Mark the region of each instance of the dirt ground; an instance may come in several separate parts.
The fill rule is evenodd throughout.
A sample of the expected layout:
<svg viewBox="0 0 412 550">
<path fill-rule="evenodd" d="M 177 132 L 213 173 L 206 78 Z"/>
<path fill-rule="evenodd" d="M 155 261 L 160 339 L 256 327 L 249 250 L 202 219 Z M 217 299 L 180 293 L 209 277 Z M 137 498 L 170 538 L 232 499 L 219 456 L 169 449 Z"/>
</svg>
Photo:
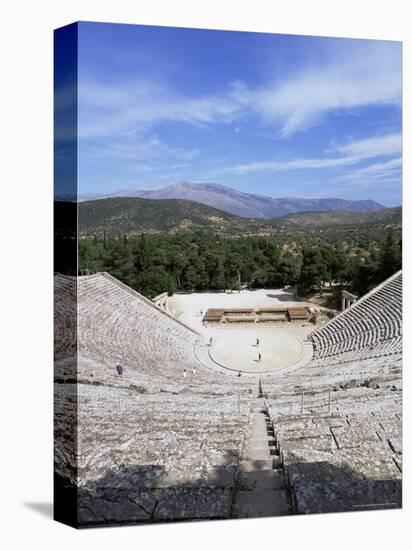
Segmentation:
<svg viewBox="0 0 412 550">
<path fill-rule="evenodd" d="M 253 291 L 247 290 L 230 293 L 202 293 L 176 294 L 168 300 L 168 311 L 178 319 L 196 330 L 209 340 L 211 336 L 213 340 L 209 351 L 213 359 L 221 365 L 232 370 L 239 370 L 245 372 L 266 372 L 296 363 L 302 356 L 303 346 L 302 342 L 315 327 L 312 323 L 298 323 L 266 324 L 262 326 L 244 323 L 234 326 L 221 325 L 203 326 L 202 319 L 208 308 L 271 307 L 313 306 L 313 304 L 296 300 L 292 292 L 280 289 L 261 289 Z M 255 344 L 259 338 L 259 345 Z M 261 356 L 259 361 L 259 352 Z"/>
</svg>

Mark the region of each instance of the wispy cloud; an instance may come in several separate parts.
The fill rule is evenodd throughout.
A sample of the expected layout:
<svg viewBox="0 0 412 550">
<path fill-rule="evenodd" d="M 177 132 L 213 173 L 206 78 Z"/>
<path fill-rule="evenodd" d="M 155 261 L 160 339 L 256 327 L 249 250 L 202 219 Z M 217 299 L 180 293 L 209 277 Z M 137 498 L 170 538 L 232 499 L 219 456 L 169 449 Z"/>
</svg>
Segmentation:
<svg viewBox="0 0 412 550">
<path fill-rule="evenodd" d="M 243 175 L 258 172 L 275 172 L 308 169 L 320 169 L 352 165 L 371 158 L 390 156 L 401 153 L 402 145 L 401 134 L 391 134 L 387 135 L 371 137 L 366 139 L 356 140 L 339 147 L 335 147 L 333 151 L 335 156 L 315 158 L 297 158 L 290 160 L 283 161 L 278 159 L 256 162 L 252 162 L 223 167 L 213 172 L 212 176 L 227 175 Z"/>
<path fill-rule="evenodd" d="M 185 151 L 180 151 L 179 157 L 184 160 L 189 161 L 190 161 L 199 156 L 201 152 L 202 151 L 198 148 L 192 148 L 192 149 Z"/>
<path fill-rule="evenodd" d="M 397 158 L 386 162 L 381 162 L 372 164 L 366 167 L 354 170 L 336 179 L 339 181 L 345 181 L 352 182 L 355 184 L 363 184 L 365 185 L 375 183 L 381 183 L 399 182 L 402 174 L 402 158 Z"/>
<path fill-rule="evenodd" d="M 93 142 L 81 148 L 81 157 L 86 157 L 89 159 L 101 159 L 132 162 L 158 161 L 161 159 L 167 159 L 175 162 L 179 161 L 190 162 L 201 154 L 201 150 L 197 147 L 188 149 L 173 147 L 169 145 L 159 138 L 156 134 L 151 134 L 143 131 L 135 133 L 129 133 L 115 140 L 100 142 Z"/>
<path fill-rule="evenodd" d="M 230 84 L 227 90 L 220 95 L 208 95 L 197 97 L 188 97 L 181 95 L 161 84 L 144 80 L 140 80 L 118 88 L 91 82 L 81 84 L 79 91 L 79 138 L 92 138 L 108 136 L 126 132 L 136 128 L 150 128 L 157 124 L 168 122 L 178 122 L 197 125 L 208 125 L 216 123 L 228 123 L 241 118 L 244 105 L 238 91 L 237 83 Z"/>
<path fill-rule="evenodd" d="M 127 82 L 117 86 L 110 82 L 82 81 L 79 88 L 79 138 L 110 136 L 137 128 L 150 127 L 167 122 L 177 122 L 195 125 L 207 125 L 237 123 L 251 116 L 257 117 L 263 125 L 273 126 L 278 136 L 285 137 L 305 130 L 321 121 L 328 115 L 342 111 L 351 112 L 366 106 L 387 105 L 401 105 L 401 58 L 398 51 L 399 45 L 377 44 L 366 47 L 358 45 L 343 55 L 336 54 L 326 62 L 313 62 L 299 72 L 271 81 L 269 77 L 266 86 L 256 87 L 242 81 L 228 82 L 219 93 L 193 95 L 181 94 L 169 84 L 142 79 Z M 233 131 L 238 132 L 238 124 Z"/>
<path fill-rule="evenodd" d="M 393 133 L 381 136 L 375 136 L 350 142 L 342 146 L 336 148 L 337 151 L 342 154 L 362 158 L 368 158 L 380 156 L 386 156 L 400 153 L 402 149 L 402 135 L 399 133 Z"/>
<path fill-rule="evenodd" d="M 281 125 L 281 135 L 287 136 L 317 124 L 329 113 L 352 110 L 367 106 L 391 104 L 401 105 L 401 56 L 396 54 L 395 48 L 399 48 L 397 44 L 392 45 L 377 43 L 361 50 L 357 47 L 342 55 L 336 55 L 334 59 L 325 64 L 310 67 L 283 82 L 261 90 L 254 94 L 257 109 L 268 123 L 278 121 Z"/>
</svg>

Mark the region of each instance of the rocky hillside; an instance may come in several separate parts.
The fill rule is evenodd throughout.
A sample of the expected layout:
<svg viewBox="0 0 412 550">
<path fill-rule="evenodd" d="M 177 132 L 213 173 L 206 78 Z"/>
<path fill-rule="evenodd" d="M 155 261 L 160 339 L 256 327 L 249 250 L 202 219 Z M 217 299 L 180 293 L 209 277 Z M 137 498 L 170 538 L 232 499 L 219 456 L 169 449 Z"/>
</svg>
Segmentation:
<svg viewBox="0 0 412 550">
<path fill-rule="evenodd" d="M 138 198 L 107 198 L 107 199 L 88 201 L 79 204 L 79 231 L 81 236 L 89 236 L 94 235 L 101 237 L 105 231 L 107 236 L 116 236 L 124 234 L 131 236 L 144 232 L 149 233 L 165 233 L 172 234 L 181 231 L 210 230 L 216 233 L 229 234 L 257 233 L 261 225 L 259 221 L 240 218 L 201 204 L 184 200 L 157 200 Z"/>
<path fill-rule="evenodd" d="M 304 212 L 289 215 L 273 220 L 272 224 L 277 227 L 307 227 L 314 228 L 318 227 L 345 226 L 380 222 L 390 224 L 400 224 L 402 220 L 402 211 L 401 207 L 395 207 L 391 208 L 385 208 L 372 212 L 365 213 L 347 212 Z"/>
<path fill-rule="evenodd" d="M 191 201 L 175 199 L 153 199 L 117 197 L 83 202 L 79 204 L 79 231 L 81 236 L 103 236 L 104 232 L 109 236 L 117 236 L 125 234 L 132 236 L 143 232 L 172 234 L 185 231 L 205 230 L 228 236 L 253 235 L 270 235 L 286 230 L 292 233 L 323 228 L 350 227 L 372 224 L 392 224 L 401 226 L 401 208 L 390 208 L 368 213 L 330 212 L 308 212 L 290 215 L 272 220 L 248 219 L 232 215 L 217 209 Z"/>
</svg>

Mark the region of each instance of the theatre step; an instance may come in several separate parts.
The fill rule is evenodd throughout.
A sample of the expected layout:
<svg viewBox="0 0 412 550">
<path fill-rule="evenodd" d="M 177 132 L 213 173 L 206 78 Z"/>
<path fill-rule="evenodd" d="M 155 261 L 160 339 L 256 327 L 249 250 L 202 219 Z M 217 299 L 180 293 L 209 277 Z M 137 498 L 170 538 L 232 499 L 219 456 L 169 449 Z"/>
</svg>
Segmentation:
<svg viewBox="0 0 412 550">
<path fill-rule="evenodd" d="M 241 471 L 239 477 L 239 491 L 264 490 L 281 490 L 285 488 L 284 475 L 276 470 L 271 470 L 259 470 Z"/>
<path fill-rule="evenodd" d="M 292 513 L 281 462 L 275 444 L 274 432 L 268 415 L 261 405 L 261 401 L 259 398 L 250 418 L 248 435 L 244 447 L 240 463 L 232 508 L 231 516 L 237 518 L 274 516 L 285 515 Z"/>
<path fill-rule="evenodd" d="M 236 496 L 236 500 L 233 511 L 236 518 L 250 518 L 276 516 L 287 515 L 291 513 L 286 490 L 252 490 L 250 491 L 239 491 Z"/>
</svg>

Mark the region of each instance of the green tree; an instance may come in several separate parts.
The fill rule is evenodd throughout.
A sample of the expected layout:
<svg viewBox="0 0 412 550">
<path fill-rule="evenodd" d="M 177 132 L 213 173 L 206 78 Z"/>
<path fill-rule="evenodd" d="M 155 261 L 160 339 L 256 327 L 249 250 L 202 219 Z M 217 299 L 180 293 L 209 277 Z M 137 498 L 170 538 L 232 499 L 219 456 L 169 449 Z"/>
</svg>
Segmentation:
<svg viewBox="0 0 412 550">
<path fill-rule="evenodd" d="M 379 265 L 378 267 L 379 277 L 383 280 L 387 278 L 397 271 L 401 269 L 402 265 L 401 256 L 401 249 L 400 242 L 396 240 L 393 231 L 390 229 L 382 248 L 379 257 Z"/>
<path fill-rule="evenodd" d="M 168 274 L 159 266 L 151 266 L 142 273 L 138 278 L 138 290 L 147 297 L 152 298 L 163 292 L 167 292 L 172 295 L 176 288 L 172 277 Z"/>
<path fill-rule="evenodd" d="M 305 294 L 315 289 L 321 290 L 322 281 L 323 281 L 330 275 L 327 269 L 327 265 L 319 247 L 314 247 L 310 248 L 304 248 L 303 253 L 302 266 L 300 276 L 299 284 L 301 292 Z"/>
</svg>

